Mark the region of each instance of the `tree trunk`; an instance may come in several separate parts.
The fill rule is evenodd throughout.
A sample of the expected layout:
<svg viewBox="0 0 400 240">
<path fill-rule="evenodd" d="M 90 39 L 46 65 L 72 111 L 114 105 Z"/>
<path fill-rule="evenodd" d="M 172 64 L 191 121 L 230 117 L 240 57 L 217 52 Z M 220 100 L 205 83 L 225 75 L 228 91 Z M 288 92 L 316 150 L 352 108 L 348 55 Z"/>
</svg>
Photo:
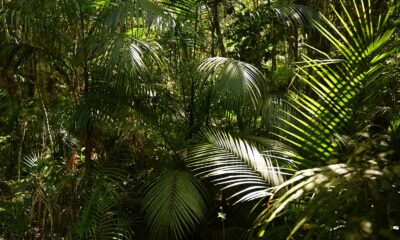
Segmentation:
<svg viewBox="0 0 400 240">
<path fill-rule="evenodd" d="M 225 53 L 225 48 L 223 42 L 223 38 L 220 26 L 218 12 L 218 0 L 215 0 L 212 6 L 213 18 L 213 29 L 215 30 L 216 40 L 220 53 L 220 54 L 223 58 L 226 54 Z"/>
<path fill-rule="evenodd" d="M 22 119 L 19 125 L 20 133 L 20 138 L 18 143 L 17 154 L 17 173 L 18 181 L 20 181 L 21 177 L 21 169 L 22 155 L 22 151 L 26 133 L 27 122 L 25 120 L 23 116 Z"/>
</svg>

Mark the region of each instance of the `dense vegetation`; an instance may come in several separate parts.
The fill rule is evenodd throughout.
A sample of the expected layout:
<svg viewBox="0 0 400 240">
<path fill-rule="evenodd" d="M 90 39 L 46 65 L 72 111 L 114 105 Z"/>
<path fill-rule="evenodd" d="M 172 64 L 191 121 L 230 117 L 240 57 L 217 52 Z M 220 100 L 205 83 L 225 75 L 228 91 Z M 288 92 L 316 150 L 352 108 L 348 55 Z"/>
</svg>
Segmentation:
<svg viewBox="0 0 400 240">
<path fill-rule="evenodd" d="M 352 239 L 400 239 L 400 31 L 400 0 L 257 0 L 233 1 L 161 0 L 0 0 L 0 239 Z"/>
</svg>

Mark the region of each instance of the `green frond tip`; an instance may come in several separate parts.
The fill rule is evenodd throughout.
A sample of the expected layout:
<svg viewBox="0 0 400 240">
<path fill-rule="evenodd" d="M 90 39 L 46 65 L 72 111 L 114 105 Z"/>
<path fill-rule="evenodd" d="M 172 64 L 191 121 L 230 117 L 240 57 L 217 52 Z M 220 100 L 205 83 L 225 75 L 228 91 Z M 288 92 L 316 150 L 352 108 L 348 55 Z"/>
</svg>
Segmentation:
<svg viewBox="0 0 400 240">
<path fill-rule="evenodd" d="M 150 235 L 155 239 L 183 239 L 189 235 L 191 231 L 193 231 L 197 225 L 203 221 L 206 209 L 204 188 L 201 183 L 190 173 L 183 171 L 169 171 L 162 176 L 150 183 L 146 190 L 144 197 L 144 207 L 146 222 Z"/>
</svg>

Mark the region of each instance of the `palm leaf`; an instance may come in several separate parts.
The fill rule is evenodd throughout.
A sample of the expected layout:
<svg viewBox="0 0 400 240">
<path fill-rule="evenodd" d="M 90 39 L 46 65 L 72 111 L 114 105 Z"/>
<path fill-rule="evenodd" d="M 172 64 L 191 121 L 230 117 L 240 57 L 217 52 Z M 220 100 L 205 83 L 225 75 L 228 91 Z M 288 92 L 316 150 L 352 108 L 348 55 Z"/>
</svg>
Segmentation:
<svg viewBox="0 0 400 240">
<path fill-rule="evenodd" d="M 128 217 L 124 217 L 123 214 L 119 214 L 116 207 L 119 205 L 119 197 L 115 193 L 105 190 L 103 185 L 98 185 L 92 194 L 87 199 L 84 207 L 81 211 L 77 220 L 74 226 L 75 236 L 79 239 L 132 239 L 133 237 L 133 233 L 129 226 L 134 222 L 133 216 Z"/>
<path fill-rule="evenodd" d="M 199 65 L 198 69 L 200 72 L 204 72 L 211 82 L 215 81 L 214 86 L 212 91 L 214 96 L 222 96 L 227 99 L 224 101 L 226 105 L 236 106 L 242 102 L 246 97 L 251 99 L 254 105 L 261 96 L 261 86 L 263 86 L 264 80 L 263 74 L 250 64 L 228 58 L 218 57 L 210 58 L 205 60 Z"/>
<path fill-rule="evenodd" d="M 364 124 L 360 124 L 357 129 L 352 123 L 361 121 L 354 118 L 355 113 L 365 100 L 371 98 L 375 92 L 372 88 L 385 67 L 385 62 L 398 47 L 390 50 L 385 48 L 394 32 L 396 24 L 391 24 L 386 20 L 374 27 L 371 17 L 363 17 L 368 15 L 365 8 L 357 11 L 358 20 L 353 20 L 348 10 L 344 8 L 344 17 L 334 10 L 342 25 L 341 27 L 337 27 L 324 17 L 326 27 L 316 21 L 317 28 L 321 33 L 338 51 L 338 59 L 316 60 L 303 55 L 304 63 L 298 66 L 297 76 L 300 82 L 312 89 L 313 94 L 305 94 L 295 90 L 291 92 L 292 105 L 298 112 L 297 116 L 293 116 L 292 121 L 282 120 L 286 126 L 276 128 L 285 134 L 277 134 L 280 138 L 301 149 L 304 155 L 310 156 L 316 161 L 326 160 L 338 147 L 338 135 L 351 134 L 365 127 L 368 122 L 364 120 Z M 359 8 L 354 1 L 355 10 Z M 387 14 L 392 14 L 393 8 Z"/>
<path fill-rule="evenodd" d="M 319 18 L 317 11 L 308 6 L 297 4 L 293 4 L 292 1 L 284 0 L 278 0 L 276 1 L 271 1 L 271 6 L 269 6 L 271 13 L 275 15 L 285 26 L 288 24 L 292 27 L 296 29 L 298 25 L 301 28 L 306 31 L 313 21 L 318 20 Z M 262 6 L 267 8 L 268 6 Z"/>
<path fill-rule="evenodd" d="M 170 12 L 179 17 L 186 17 L 193 16 L 196 8 L 196 6 L 199 2 L 196 0 L 165 0 L 161 2 L 163 3 L 162 4 L 166 6 L 166 11 Z"/>
<path fill-rule="evenodd" d="M 129 44 L 120 36 L 116 36 L 113 42 L 109 44 L 102 53 L 98 53 L 99 58 L 93 61 L 103 61 L 102 68 L 97 70 L 96 75 L 102 76 L 102 79 L 91 84 L 89 91 L 76 109 L 71 118 L 72 128 L 79 132 L 82 129 L 93 128 L 95 123 L 109 123 L 115 121 L 115 117 L 122 119 L 129 113 L 129 109 L 140 109 L 143 111 L 147 110 L 148 115 L 152 110 L 146 107 L 150 106 L 156 91 L 155 89 L 157 82 L 153 82 L 147 66 L 152 64 L 156 67 L 163 66 L 163 62 L 153 47 L 149 44 L 142 41 L 130 38 Z"/>
<path fill-rule="evenodd" d="M 0 215 L 0 230 L 2 233 L 2 237 L 17 235 L 27 231 L 27 225 L 26 217 L 24 213 L 24 208 L 21 202 L 17 202 L 5 201 L 1 200 Z"/>
<path fill-rule="evenodd" d="M 397 207 L 389 207 L 390 210 L 374 210 L 372 206 L 366 215 L 364 211 L 371 206 L 380 204 L 389 206 L 400 199 L 397 195 L 386 199 L 386 195 L 397 190 L 400 180 L 399 175 L 395 173 L 399 163 L 387 161 L 393 152 L 385 148 L 389 136 L 381 135 L 370 136 L 366 133 L 358 133 L 356 137 L 360 142 L 354 142 L 354 148 L 344 157 L 348 163 L 331 164 L 326 166 L 299 171 L 290 179 L 274 190 L 273 194 L 283 194 L 275 200 L 269 199 L 273 204 L 259 215 L 256 221 L 267 224 L 282 215 L 289 205 L 297 204 L 297 211 L 301 211 L 302 215 L 298 220 L 287 239 L 292 237 L 303 227 L 306 222 L 316 218 L 330 230 L 339 236 L 344 233 L 340 231 L 338 226 L 355 229 L 359 228 L 357 216 L 366 221 L 373 221 L 382 216 L 392 219 L 398 219 L 392 212 L 400 212 Z M 382 223 L 375 222 L 375 224 L 383 229 L 387 228 L 387 223 Z M 317 232 L 319 228 L 313 227 L 306 236 L 312 236 L 312 232 Z M 327 232 L 323 230 L 317 235 L 328 236 Z M 383 185 L 390 182 L 392 187 L 384 187 Z M 363 147 L 357 147 L 361 142 Z M 382 149 L 376 152 L 370 150 Z M 289 190 L 282 192 L 289 186 Z M 359 206 L 352 206 L 354 202 Z M 380 235 L 378 230 L 375 234 Z"/>
<path fill-rule="evenodd" d="M 155 239 L 184 239 L 204 218 L 206 207 L 204 200 L 204 189 L 200 182 L 190 174 L 184 171 L 172 171 L 165 174 L 151 183 L 146 189 L 143 200 L 144 204 L 143 208 L 145 212 L 146 222 L 151 236 Z"/>
<path fill-rule="evenodd" d="M 124 211 L 122 204 L 121 193 L 126 187 L 125 185 L 128 179 L 129 173 L 119 165 L 103 160 L 98 160 L 91 170 L 81 175 L 81 179 L 76 182 L 76 192 L 81 192 L 81 196 L 84 200 L 83 208 L 80 211 L 77 219 L 73 226 L 75 237 L 79 239 L 133 239 L 133 233 L 132 227 L 138 222 L 138 217 L 133 213 Z M 96 183 L 94 189 L 87 191 L 88 187 L 85 183 L 92 187 L 92 183 Z"/>
<path fill-rule="evenodd" d="M 239 197 L 238 201 L 248 201 L 265 197 L 270 195 L 271 187 L 280 185 L 284 180 L 283 175 L 287 174 L 281 168 L 277 163 L 273 162 L 269 155 L 260 153 L 255 146 L 244 140 L 232 137 L 229 133 L 214 131 L 209 131 L 206 135 L 211 143 L 199 145 L 192 149 L 187 159 L 188 166 L 192 168 L 201 176 L 207 178 L 212 178 L 216 184 L 224 186 L 224 189 L 239 187 L 238 191 L 230 196 L 233 197 Z"/>
</svg>

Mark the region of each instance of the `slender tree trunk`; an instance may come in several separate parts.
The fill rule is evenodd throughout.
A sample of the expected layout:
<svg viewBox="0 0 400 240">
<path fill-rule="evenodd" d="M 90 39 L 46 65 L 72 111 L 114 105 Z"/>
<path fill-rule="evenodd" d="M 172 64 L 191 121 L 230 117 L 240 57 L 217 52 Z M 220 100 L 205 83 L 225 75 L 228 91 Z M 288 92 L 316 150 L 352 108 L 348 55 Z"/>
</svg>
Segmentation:
<svg viewBox="0 0 400 240">
<path fill-rule="evenodd" d="M 50 150 L 52 154 L 53 153 L 54 147 L 53 139 L 52 138 L 50 125 L 49 120 L 48 112 L 44 102 L 44 99 L 43 94 L 41 90 L 39 90 L 39 95 L 43 112 L 44 114 L 45 132 L 47 133 L 47 137 L 49 141 L 50 146 Z"/>
<path fill-rule="evenodd" d="M 275 71 L 277 66 L 276 61 L 276 46 L 274 42 L 275 40 L 275 29 L 274 16 L 272 14 L 271 8 L 271 4 L 270 0 L 268 0 L 268 8 L 270 12 L 271 16 L 271 34 L 272 44 L 271 59 L 272 63 L 271 70 L 272 72 Z"/>
<path fill-rule="evenodd" d="M 26 132 L 27 123 L 23 116 L 22 119 L 19 125 L 20 133 L 21 133 L 19 143 L 18 141 L 17 158 L 17 173 L 18 181 L 20 181 L 21 177 L 21 169 L 22 155 L 22 151 L 25 138 Z"/>
<path fill-rule="evenodd" d="M 299 45 L 298 45 L 299 43 L 298 42 L 299 38 L 298 33 L 298 29 L 296 25 L 294 29 L 293 40 L 293 59 L 296 63 L 299 59 L 298 52 Z"/>
<path fill-rule="evenodd" d="M 195 34 L 193 44 L 193 51 L 192 56 L 194 60 L 196 57 L 196 52 L 197 36 L 197 32 L 199 19 L 198 8 L 198 4 L 196 4 L 195 17 L 195 21 L 194 32 Z"/>
<path fill-rule="evenodd" d="M 213 3 L 212 7 L 213 15 L 213 28 L 215 32 L 214 36 L 216 40 L 220 53 L 220 54 L 223 58 L 226 54 L 225 53 L 225 48 L 223 42 L 223 38 L 221 30 L 219 21 L 218 8 L 218 0 L 215 0 Z"/>
<path fill-rule="evenodd" d="M 91 169 L 92 159 L 91 153 L 93 148 L 91 137 L 92 137 L 91 132 L 90 130 L 87 130 L 86 133 L 84 145 L 85 145 L 85 149 L 84 153 L 85 157 L 85 165 L 86 171 L 89 171 Z"/>
<path fill-rule="evenodd" d="M 85 159 L 85 166 L 87 172 L 91 169 L 92 159 L 91 155 L 93 147 L 92 138 L 91 120 L 89 117 L 88 124 L 85 130 L 84 139 L 84 143 L 85 149 L 84 153 Z M 82 59 L 83 63 L 83 67 L 84 89 L 84 93 L 88 95 L 89 89 L 89 71 L 88 62 L 85 57 Z M 80 25 L 81 29 L 80 34 L 81 39 L 85 39 L 85 25 L 84 16 L 82 10 L 81 4 L 79 4 Z"/>
<path fill-rule="evenodd" d="M 188 130 L 189 128 L 188 134 L 188 138 L 191 139 L 195 131 L 195 127 L 194 110 L 195 89 L 195 77 L 192 77 L 191 80 L 190 97 L 188 111 L 189 116 L 188 125 Z"/>
<path fill-rule="evenodd" d="M 239 130 L 239 132 L 244 132 L 245 130 L 245 126 L 242 115 L 241 110 L 239 109 L 236 114 L 237 118 L 237 122 Z"/>
<path fill-rule="evenodd" d="M 210 53 L 211 57 L 215 57 L 216 55 L 215 50 L 216 42 L 216 38 L 215 31 L 216 33 L 215 21 L 214 17 L 211 17 L 212 21 L 211 19 L 211 48 Z M 214 12 L 215 7 L 213 6 L 215 5 L 217 5 L 213 3 L 212 6 L 212 11 Z"/>
<path fill-rule="evenodd" d="M 88 123 L 85 130 L 85 132 L 86 130 L 84 139 L 85 153 L 84 151 L 85 159 L 85 163 L 86 171 L 89 171 L 91 168 L 91 154 L 93 146 L 92 141 L 91 119 L 92 118 L 89 118 Z M 84 74 L 84 78 L 85 86 L 84 90 L 85 94 L 88 94 L 89 90 L 89 78 L 87 64 L 85 61 Z"/>
</svg>

